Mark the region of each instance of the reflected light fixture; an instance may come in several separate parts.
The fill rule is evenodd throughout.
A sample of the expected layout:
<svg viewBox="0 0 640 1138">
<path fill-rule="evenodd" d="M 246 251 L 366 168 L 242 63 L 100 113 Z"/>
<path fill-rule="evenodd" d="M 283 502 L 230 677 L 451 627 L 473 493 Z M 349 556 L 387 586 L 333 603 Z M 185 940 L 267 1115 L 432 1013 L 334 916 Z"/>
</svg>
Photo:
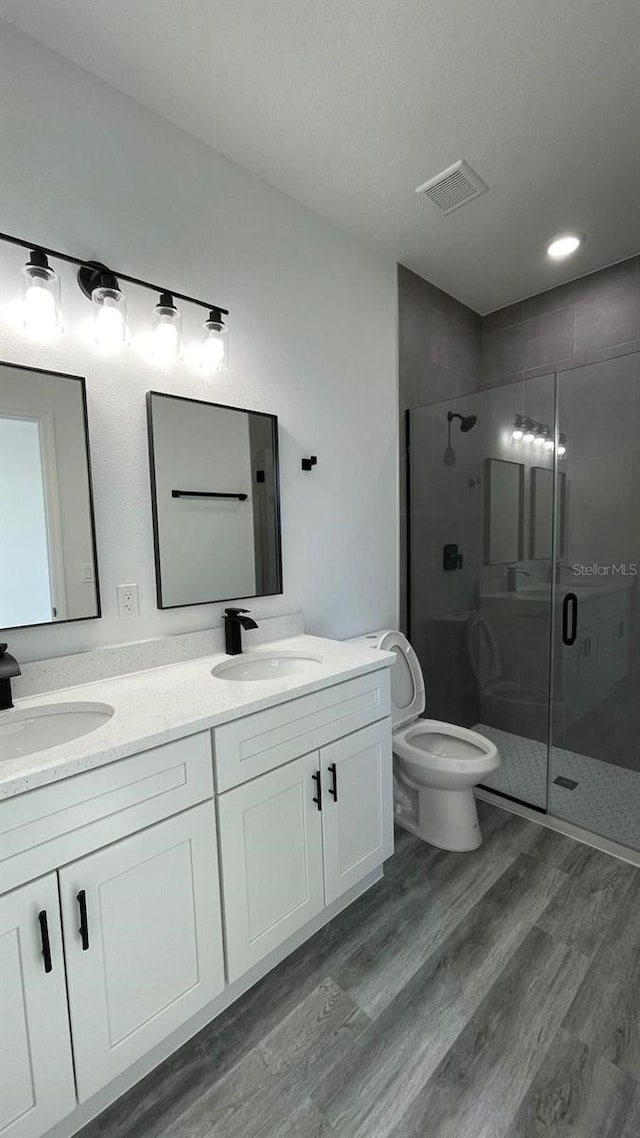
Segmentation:
<svg viewBox="0 0 640 1138">
<path fill-rule="evenodd" d="M 153 310 L 153 317 L 150 350 L 154 361 L 162 365 L 166 365 L 176 361 L 180 357 L 182 344 L 182 322 L 180 313 L 174 303 L 173 297 L 170 293 L 164 292 L 159 295 L 159 302 Z"/>
<path fill-rule="evenodd" d="M 558 457 L 563 457 L 566 453 L 567 448 L 566 443 L 566 435 L 561 433 L 559 437 L 559 444 L 557 450 Z"/>
<path fill-rule="evenodd" d="M 46 338 L 61 330 L 60 285 L 58 275 L 49 265 L 46 253 L 38 247 L 31 251 L 29 260 L 22 268 L 22 300 L 21 317 L 24 328 L 30 335 Z"/>
<path fill-rule="evenodd" d="M 533 443 L 535 438 L 534 427 L 534 422 L 530 419 L 525 419 L 525 428 L 522 440 L 525 444 L 529 445 Z"/>
<path fill-rule="evenodd" d="M 523 418 L 518 414 L 515 418 L 514 428 L 512 431 L 512 441 L 519 442 L 523 440 L 524 433 L 523 424 Z"/>
<path fill-rule="evenodd" d="M 557 235 L 549 244 L 547 248 L 547 253 L 549 257 L 555 260 L 561 260 L 575 252 L 585 240 L 584 235 L 576 232 L 572 233 L 566 233 Z"/>
</svg>

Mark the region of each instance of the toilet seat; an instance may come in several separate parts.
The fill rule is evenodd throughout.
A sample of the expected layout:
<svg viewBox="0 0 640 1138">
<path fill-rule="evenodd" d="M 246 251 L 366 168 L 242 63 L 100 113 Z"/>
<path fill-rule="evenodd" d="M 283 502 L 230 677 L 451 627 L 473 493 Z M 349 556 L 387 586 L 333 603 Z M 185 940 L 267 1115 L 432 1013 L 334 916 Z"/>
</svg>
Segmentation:
<svg viewBox="0 0 640 1138">
<path fill-rule="evenodd" d="M 494 743 L 472 730 L 438 720 L 422 719 L 393 732 L 394 751 L 403 759 L 419 764 L 427 765 L 431 771 L 468 773 L 481 777 L 485 770 L 491 769 L 495 763 L 497 749 Z"/>
</svg>

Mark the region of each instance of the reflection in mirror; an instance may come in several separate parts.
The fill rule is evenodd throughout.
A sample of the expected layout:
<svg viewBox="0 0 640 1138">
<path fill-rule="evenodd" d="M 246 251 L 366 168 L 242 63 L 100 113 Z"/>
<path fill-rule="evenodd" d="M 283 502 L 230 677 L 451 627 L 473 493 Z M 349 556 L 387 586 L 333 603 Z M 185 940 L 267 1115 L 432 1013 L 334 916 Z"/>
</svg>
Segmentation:
<svg viewBox="0 0 640 1138">
<path fill-rule="evenodd" d="M 282 593 L 282 577 L 279 508 L 278 443 L 277 420 L 275 416 L 150 391 L 147 402 L 158 608 L 166 608 Z"/>
<path fill-rule="evenodd" d="M 0 629 L 95 618 L 100 614 L 84 378 L 2 363 L 0 367 Z"/>
<path fill-rule="evenodd" d="M 530 473 L 530 532 L 529 539 L 530 547 L 529 556 L 531 560 L 550 559 L 552 555 L 553 513 L 553 469 L 532 466 Z M 567 497 L 567 475 L 558 471 L 558 506 L 557 545 L 556 556 L 562 558 L 566 557 L 566 519 Z"/>
<path fill-rule="evenodd" d="M 524 495 L 524 465 L 519 463 L 490 458 L 485 460 L 485 565 L 496 565 L 517 562 L 523 559 Z"/>
</svg>

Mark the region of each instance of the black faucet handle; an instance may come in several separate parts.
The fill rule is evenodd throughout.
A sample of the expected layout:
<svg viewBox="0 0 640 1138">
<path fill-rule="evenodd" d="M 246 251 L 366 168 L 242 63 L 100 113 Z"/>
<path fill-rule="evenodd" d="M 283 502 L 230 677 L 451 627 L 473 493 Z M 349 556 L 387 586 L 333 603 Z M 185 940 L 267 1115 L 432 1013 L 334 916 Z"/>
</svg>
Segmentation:
<svg viewBox="0 0 640 1138">
<path fill-rule="evenodd" d="M 229 607 L 231 608 L 225 608 L 225 614 L 229 616 L 237 616 L 241 614 L 247 614 L 250 610 L 242 608 Z"/>
</svg>

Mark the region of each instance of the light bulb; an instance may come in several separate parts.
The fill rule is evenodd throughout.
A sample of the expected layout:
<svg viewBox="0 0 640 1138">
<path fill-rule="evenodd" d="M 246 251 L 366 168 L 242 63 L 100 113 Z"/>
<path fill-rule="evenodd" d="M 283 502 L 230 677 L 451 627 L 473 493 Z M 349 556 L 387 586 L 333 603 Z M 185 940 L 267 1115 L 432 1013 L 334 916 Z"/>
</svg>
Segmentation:
<svg viewBox="0 0 640 1138">
<path fill-rule="evenodd" d="M 559 260 L 564 258 L 570 255 L 577 250 L 584 240 L 584 236 L 573 233 L 559 235 L 548 245 L 547 252 L 552 259 Z"/>
<path fill-rule="evenodd" d="M 517 442 L 522 441 L 524 433 L 521 428 L 515 428 L 512 432 L 512 439 Z"/>
<path fill-rule="evenodd" d="M 123 294 L 118 288 L 115 278 L 107 280 L 106 275 L 102 278 L 105 283 L 92 291 L 91 297 L 94 310 L 94 338 L 96 345 L 105 351 L 116 351 L 126 342 L 127 336 L 126 313 L 126 301 Z"/>
<path fill-rule="evenodd" d="M 179 358 L 181 350 L 181 318 L 170 294 L 161 293 L 158 305 L 154 309 L 150 349 L 154 361 L 162 365 L 167 365 L 175 361 Z"/>
<path fill-rule="evenodd" d="M 529 445 L 534 442 L 535 437 L 534 432 L 527 428 L 523 435 L 523 440 L 522 440 L 525 444 Z"/>
<path fill-rule="evenodd" d="M 204 324 L 205 334 L 197 349 L 196 358 L 196 368 L 206 374 L 217 373 L 227 369 L 228 363 L 228 332 L 224 324 L 221 311 L 213 308 Z"/>
<path fill-rule="evenodd" d="M 554 443 L 553 439 L 549 437 L 545 439 L 544 444 L 544 449 L 551 452 L 554 448 Z"/>
<path fill-rule="evenodd" d="M 565 455 L 566 451 L 566 446 L 562 444 L 559 444 L 557 449 L 557 453 L 559 457 L 563 457 Z"/>
<path fill-rule="evenodd" d="M 60 289 L 58 276 L 49 266 L 46 255 L 40 250 L 36 249 L 31 252 L 29 261 L 23 266 L 23 288 L 21 317 L 24 328 L 30 335 L 46 338 L 53 334 L 61 328 L 60 309 Z"/>
<path fill-rule="evenodd" d="M 539 434 L 534 437 L 533 443 L 535 447 L 542 447 L 545 440 L 543 434 Z"/>
</svg>

